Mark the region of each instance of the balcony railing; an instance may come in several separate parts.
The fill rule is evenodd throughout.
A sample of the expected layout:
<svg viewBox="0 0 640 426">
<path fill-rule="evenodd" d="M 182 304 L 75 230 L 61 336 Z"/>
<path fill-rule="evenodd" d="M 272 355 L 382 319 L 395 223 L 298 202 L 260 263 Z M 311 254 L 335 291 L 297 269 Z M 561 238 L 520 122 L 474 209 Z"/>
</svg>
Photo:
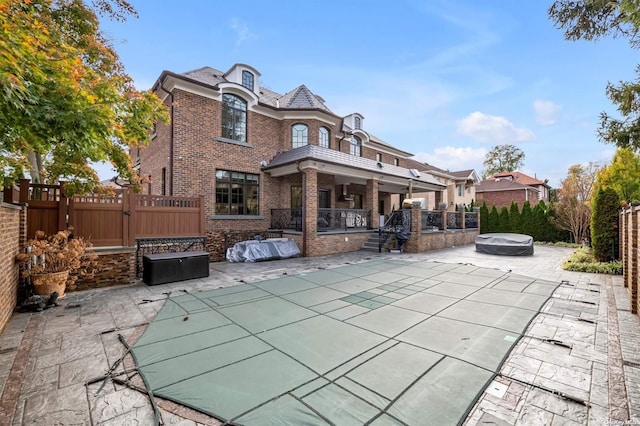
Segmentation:
<svg viewBox="0 0 640 426">
<path fill-rule="evenodd" d="M 355 229 L 369 229 L 371 225 L 371 211 L 362 209 L 341 209 L 319 208 L 317 218 L 317 232 L 333 231 Z M 298 231 L 302 231 L 302 208 L 293 208 L 291 209 L 271 209 L 271 222 L 270 227 L 273 229 L 286 229 Z"/>
<path fill-rule="evenodd" d="M 435 231 L 443 229 L 443 216 L 442 211 L 438 211 L 422 210 L 422 217 L 421 215 L 422 227 L 421 225 L 423 231 Z"/>
<path fill-rule="evenodd" d="M 465 228 L 468 229 L 475 229 L 479 228 L 478 219 L 478 213 L 476 212 L 465 212 Z"/>
</svg>

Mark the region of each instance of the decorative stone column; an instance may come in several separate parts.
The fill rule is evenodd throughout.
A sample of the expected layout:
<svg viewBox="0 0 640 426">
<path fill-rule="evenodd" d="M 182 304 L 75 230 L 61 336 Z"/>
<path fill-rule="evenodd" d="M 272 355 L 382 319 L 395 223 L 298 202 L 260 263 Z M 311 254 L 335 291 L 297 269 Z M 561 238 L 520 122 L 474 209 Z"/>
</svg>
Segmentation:
<svg viewBox="0 0 640 426">
<path fill-rule="evenodd" d="M 302 256 L 313 256 L 315 242 L 317 237 L 318 203 L 317 176 L 317 170 L 314 168 L 306 168 L 302 170 L 303 176 L 303 225 L 302 229 L 303 235 L 303 239 Z"/>
<path fill-rule="evenodd" d="M 379 228 L 379 215 L 377 211 L 378 205 L 378 179 L 368 179 L 366 185 L 366 199 L 365 203 L 364 208 L 371 212 L 371 222 L 369 225 L 370 228 L 375 229 Z"/>
<path fill-rule="evenodd" d="M 404 244 L 403 248 L 405 252 L 412 253 L 416 253 L 424 251 L 422 241 L 422 222 L 421 218 L 422 212 L 421 207 L 418 203 L 418 205 L 413 205 L 411 209 L 411 229 L 409 235 L 409 240 Z"/>
</svg>

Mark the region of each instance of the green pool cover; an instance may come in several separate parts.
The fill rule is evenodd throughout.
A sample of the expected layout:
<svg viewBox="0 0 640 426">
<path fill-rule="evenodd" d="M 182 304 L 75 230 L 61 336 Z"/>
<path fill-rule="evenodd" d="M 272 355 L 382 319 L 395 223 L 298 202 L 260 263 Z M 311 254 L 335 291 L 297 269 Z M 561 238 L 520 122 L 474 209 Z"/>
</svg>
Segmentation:
<svg viewBox="0 0 640 426">
<path fill-rule="evenodd" d="M 559 284 L 500 271 L 467 265 L 389 260 L 364 263 L 170 298 L 132 348 L 139 370 L 154 395 L 188 406 L 225 422 L 243 425 L 284 424 L 299 425 L 448 425 L 462 422 L 524 331 Z"/>
</svg>

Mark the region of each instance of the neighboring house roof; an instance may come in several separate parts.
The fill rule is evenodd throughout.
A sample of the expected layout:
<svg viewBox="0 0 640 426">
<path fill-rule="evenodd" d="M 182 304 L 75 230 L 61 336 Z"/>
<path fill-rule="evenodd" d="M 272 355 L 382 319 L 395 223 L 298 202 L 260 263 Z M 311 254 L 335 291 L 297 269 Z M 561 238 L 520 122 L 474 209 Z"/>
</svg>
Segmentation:
<svg viewBox="0 0 640 426">
<path fill-rule="evenodd" d="M 471 169 L 459 171 L 450 171 L 442 169 L 427 163 L 422 163 L 416 160 L 412 159 L 407 159 L 407 167 L 412 168 L 439 176 L 445 177 L 454 180 L 458 181 L 463 180 L 468 181 L 479 182 L 480 180 L 475 170 Z"/>
<path fill-rule="evenodd" d="M 462 180 L 468 180 L 476 182 L 480 182 L 480 178 L 479 177 L 474 169 L 468 169 L 466 170 L 465 170 L 450 172 L 450 174 L 457 178 L 455 179 Z"/>
<path fill-rule="evenodd" d="M 532 177 L 518 171 L 514 171 L 508 172 L 504 171 L 496 174 L 488 178 L 487 180 L 508 179 L 512 179 L 512 181 L 520 183 L 524 185 L 532 186 L 536 186 L 541 185 L 549 187 L 549 185 L 544 182 Z"/>
<path fill-rule="evenodd" d="M 446 188 L 446 186 L 439 182 L 432 176 L 426 173 L 419 176 L 413 175 L 409 169 L 389 164 L 383 164 L 373 160 L 313 145 L 307 145 L 302 147 L 279 153 L 262 169 L 267 170 L 305 160 L 313 160 L 345 166 L 376 173 L 409 179 L 442 188 Z"/>
<path fill-rule="evenodd" d="M 528 185 L 524 185 L 507 179 L 503 179 L 499 180 L 485 180 L 477 183 L 475 187 L 476 193 L 487 192 L 505 191 L 514 190 L 528 190 L 537 191 L 539 190 Z"/>
</svg>

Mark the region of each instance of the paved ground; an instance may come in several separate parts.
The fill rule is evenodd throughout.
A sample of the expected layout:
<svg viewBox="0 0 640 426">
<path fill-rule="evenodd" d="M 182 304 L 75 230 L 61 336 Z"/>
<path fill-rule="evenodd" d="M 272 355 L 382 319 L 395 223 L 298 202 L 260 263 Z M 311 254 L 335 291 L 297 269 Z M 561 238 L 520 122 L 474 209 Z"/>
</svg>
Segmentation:
<svg viewBox="0 0 640 426">
<path fill-rule="evenodd" d="M 15 314 L 0 338 L 0 425 L 46 424 L 69 425 L 106 425 L 153 424 L 153 411 L 149 400 L 141 393 L 107 380 L 84 385 L 104 375 L 126 351 L 118 339 L 119 334 L 132 342 L 162 306 L 168 292 L 174 295 L 263 280 L 361 262 L 379 257 L 464 263 L 496 268 L 547 280 L 565 280 L 527 331 L 467 419 L 466 424 L 538 424 L 542 425 L 573 424 L 640 424 L 640 320 L 628 311 L 629 301 L 620 277 L 565 272 L 560 269 L 560 261 L 572 251 L 567 249 L 537 246 L 534 257 L 499 257 L 475 253 L 473 245 L 421 254 L 382 255 L 362 253 L 316 258 L 306 258 L 250 264 L 212 264 L 211 278 L 151 287 L 140 284 L 119 288 L 69 294 L 60 307 L 36 314 Z M 164 423 L 173 425 L 220 424 L 214 420 L 159 400 L 160 412 Z M 126 359 L 115 371 L 132 367 Z"/>
</svg>

